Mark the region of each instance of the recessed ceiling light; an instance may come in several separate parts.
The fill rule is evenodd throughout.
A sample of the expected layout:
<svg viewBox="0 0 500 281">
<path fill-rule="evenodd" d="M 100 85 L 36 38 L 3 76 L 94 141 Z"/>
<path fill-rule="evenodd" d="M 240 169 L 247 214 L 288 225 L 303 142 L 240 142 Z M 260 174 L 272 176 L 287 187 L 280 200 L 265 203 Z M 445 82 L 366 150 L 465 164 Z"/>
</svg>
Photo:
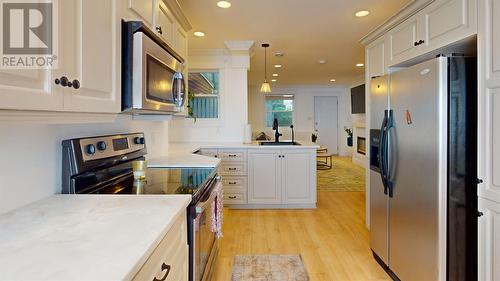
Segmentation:
<svg viewBox="0 0 500 281">
<path fill-rule="evenodd" d="M 328 60 L 323 59 L 319 60 L 319 63 L 321 64 L 325 64 L 328 62 L 326 61 Z"/>
<path fill-rule="evenodd" d="M 193 33 L 194 36 L 199 37 L 204 37 L 205 35 L 205 33 L 200 31 L 197 31 Z"/>
<path fill-rule="evenodd" d="M 362 67 L 365 65 L 363 63 L 360 63 L 356 64 L 356 67 Z"/>
<path fill-rule="evenodd" d="M 370 12 L 366 10 L 362 10 L 355 13 L 356 18 L 357 17 L 364 17 L 370 14 Z"/>
<path fill-rule="evenodd" d="M 283 66 L 281 64 L 277 64 L 273 66 L 276 68 L 280 68 Z"/>
<path fill-rule="evenodd" d="M 217 6 L 221 8 L 225 8 L 226 9 L 231 7 L 231 3 L 228 1 L 218 1 L 217 4 Z"/>
<path fill-rule="evenodd" d="M 335 79 L 330 79 L 330 82 L 335 82 L 337 80 Z"/>
<path fill-rule="evenodd" d="M 277 79 L 272 79 L 271 82 L 277 82 Z"/>
<path fill-rule="evenodd" d="M 280 76 L 276 73 L 272 74 L 273 77 L 277 77 Z"/>
</svg>

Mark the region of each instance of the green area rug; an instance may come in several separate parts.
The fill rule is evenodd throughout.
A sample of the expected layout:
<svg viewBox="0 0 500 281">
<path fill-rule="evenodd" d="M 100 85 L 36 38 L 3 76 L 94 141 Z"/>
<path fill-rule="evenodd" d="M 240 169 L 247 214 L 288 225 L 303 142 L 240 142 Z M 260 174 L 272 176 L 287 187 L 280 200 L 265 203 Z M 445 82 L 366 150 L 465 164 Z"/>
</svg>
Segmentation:
<svg viewBox="0 0 500 281">
<path fill-rule="evenodd" d="M 365 169 L 353 163 L 351 157 L 341 157 L 335 156 L 333 159 L 333 165 L 332 169 L 326 170 L 318 170 L 317 185 L 318 190 L 336 191 L 343 192 L 360 192 L 365 191 Z"/>
</svg>

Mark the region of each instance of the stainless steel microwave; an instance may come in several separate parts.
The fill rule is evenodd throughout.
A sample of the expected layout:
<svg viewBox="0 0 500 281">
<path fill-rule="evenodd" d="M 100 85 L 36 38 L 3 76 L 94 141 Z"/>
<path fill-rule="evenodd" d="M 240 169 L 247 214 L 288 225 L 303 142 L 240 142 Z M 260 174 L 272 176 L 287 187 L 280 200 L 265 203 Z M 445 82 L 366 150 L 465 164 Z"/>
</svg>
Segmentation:
<svg viewBox="0 0 500 281">
<path fill-rule="evenodd" d="M 184 70 L 183 59 L 152 31 L 145 27 L 143 23 L 138 21 L 123 21 L 122 26 L 122 111 L 137 114 L 170 114 L 182 111 L 186 97 L 185 88 L 186 90 L 185 81 L 182 71 Z"/>
</svg>

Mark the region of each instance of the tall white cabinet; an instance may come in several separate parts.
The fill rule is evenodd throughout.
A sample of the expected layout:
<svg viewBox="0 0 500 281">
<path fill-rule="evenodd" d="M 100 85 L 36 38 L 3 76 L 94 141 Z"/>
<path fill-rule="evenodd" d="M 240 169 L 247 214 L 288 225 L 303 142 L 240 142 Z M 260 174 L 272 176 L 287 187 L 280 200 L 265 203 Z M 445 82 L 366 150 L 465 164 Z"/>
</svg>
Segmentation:
<svg viewBox="0 0 500 281">
<path fill-rule="evenodd" d="M 479 197 L 479 211 L 484 214 L 479 220 L 479 280 L 489 281 L 500 280 L 500 0 L 480 0 L 479 5 L 479 23 L 478 40 L 479 46 L 478 50 L 479 58 L 479 111 L 479 167 L 478 174 L 483 183 L 479 185 L 478 193 Z"/>
</svg>

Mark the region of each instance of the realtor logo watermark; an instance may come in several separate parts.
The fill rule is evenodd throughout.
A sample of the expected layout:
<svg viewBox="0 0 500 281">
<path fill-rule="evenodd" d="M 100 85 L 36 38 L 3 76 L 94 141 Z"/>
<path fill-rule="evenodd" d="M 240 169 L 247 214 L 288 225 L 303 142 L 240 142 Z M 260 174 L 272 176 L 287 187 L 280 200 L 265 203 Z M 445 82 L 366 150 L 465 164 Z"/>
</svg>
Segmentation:
<svg viewBox="0 0 500 281">
<path fill-rule="evenodd" d="M 37 1 L 29 0 L 23 1 L 1 0 L 0 3 L 2 19 L 1 24 L 2 40 L 0 58 L 0 68 L 7 69 L 52 69 L 57 68 L 57 1 Z"/>
</svg>

